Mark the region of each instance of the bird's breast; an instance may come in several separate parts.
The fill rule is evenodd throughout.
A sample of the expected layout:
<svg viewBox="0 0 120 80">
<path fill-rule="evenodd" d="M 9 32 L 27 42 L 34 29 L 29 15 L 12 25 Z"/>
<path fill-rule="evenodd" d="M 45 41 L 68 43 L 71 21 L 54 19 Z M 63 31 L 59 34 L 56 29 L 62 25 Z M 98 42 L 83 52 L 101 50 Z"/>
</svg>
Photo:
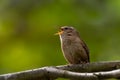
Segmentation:
<svg viewBox="0 0 120 80">
<path fill-rule="evenodd" d="M 68 42 L 66 43 L 67 42 L 62 42 L 61 46 L 62 50 L 64 56 L 67 61 L 67 62 L 72 63 L 74 63 L 74 60 L 73 62 L 74 58 L 74 54 L 72 44 L 68 44 Z M 69 45 L 66 45 L 67 44 Z"/>
</svg>

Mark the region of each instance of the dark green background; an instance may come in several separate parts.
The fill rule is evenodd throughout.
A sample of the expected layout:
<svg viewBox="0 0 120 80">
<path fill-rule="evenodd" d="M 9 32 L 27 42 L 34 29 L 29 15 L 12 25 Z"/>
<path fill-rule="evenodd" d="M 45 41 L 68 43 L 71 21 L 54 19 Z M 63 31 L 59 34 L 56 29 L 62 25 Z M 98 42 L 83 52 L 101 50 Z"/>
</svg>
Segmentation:
<svg viewBox="0 0 120 80">
<path fill-rule="evenodd" d="M 82 38 L 87 44 L 90 50 L 90 56 L 91 62 L 106 61 L 110 61 L 119 60 L 120 58 L 120 0 L 0 0 L 0 74 L 25 70 L 42 67 L 45 66 L 51 66 L 62 65 L 66 64 L 66 62 L 63 56 L 60 48 L 60 44 L 59 37 L 54 35 L 58 30 L 60 26 L 66 26 L 64 25 L 73 26 L 79 31 Z"/>
</svg>

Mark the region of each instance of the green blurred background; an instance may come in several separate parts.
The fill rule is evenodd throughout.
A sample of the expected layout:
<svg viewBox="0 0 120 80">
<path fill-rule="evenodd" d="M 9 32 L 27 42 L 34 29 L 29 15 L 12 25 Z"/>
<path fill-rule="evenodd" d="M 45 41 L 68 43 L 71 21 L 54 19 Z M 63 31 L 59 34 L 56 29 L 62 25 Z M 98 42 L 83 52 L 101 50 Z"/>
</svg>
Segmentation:
<svg viewBox="0 0 120 80">
<path fill-rule="evenodd" d="M 81 36 L 85 42 L 86 42 L 89 47 L 90 51 L 90 56 L 91 62 L 104 61 L 110 61 L 119 60 L 120 58 L 120 0 L 0 0 L 0 74 L 25 70 L 36 68 L 39 68 L 45 66 L 50 66 L 63 65 L 67 63 L 64 58 L 61 51 L 60 45 L 59 36 L 54 36 L 54 35 L 58 30 L 60 26 L 66 26 L 64 25 L 73 26 L 79 31 Z"/>
</svg>

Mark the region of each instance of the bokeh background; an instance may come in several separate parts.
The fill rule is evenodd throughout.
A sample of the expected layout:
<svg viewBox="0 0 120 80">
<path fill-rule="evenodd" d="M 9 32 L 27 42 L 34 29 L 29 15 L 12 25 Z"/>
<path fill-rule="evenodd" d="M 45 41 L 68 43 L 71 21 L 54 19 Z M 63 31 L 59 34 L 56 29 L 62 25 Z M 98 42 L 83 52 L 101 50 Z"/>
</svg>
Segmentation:
<svg viewBox="0 0 120 80">
<path fill-rule="evenodd" d="M 0 0 L 0 74 L 2 74 L 19 71 L 31 69 L 38 68 L 45 66 L 50 66 L 63 65 L 67 63 L 64 58 L 61 51 L 59 37 L 54 35 L 58 30 L 60 26 L 66 26 L 64 25 L 73 26 L 79 31 L 82 38 L 86 43 L 89 47 L 90 51 L 90 56 L 91 62 L 106 61 L 113 61 L 120 60 L 120 0 Z"/>
</svg>

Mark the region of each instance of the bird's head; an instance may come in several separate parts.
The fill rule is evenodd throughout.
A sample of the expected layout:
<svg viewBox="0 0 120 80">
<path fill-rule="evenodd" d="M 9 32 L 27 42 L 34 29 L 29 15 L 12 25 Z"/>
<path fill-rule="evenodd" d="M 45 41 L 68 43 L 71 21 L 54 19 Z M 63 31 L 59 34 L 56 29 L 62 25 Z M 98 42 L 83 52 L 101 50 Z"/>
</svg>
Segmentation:
<svg viewBox="0 0 120 80">
<path fill-rule="evenodd" d="M 61 27 L 59 31 L 57 31 L 59 32 L 55 34 L 58 35 L 62 37 L 69 37 L 74 36 L 78 36 L 78 33 L 74 27 L 66 26 L 62 26 L 64 27 Z"/>
</svg>

